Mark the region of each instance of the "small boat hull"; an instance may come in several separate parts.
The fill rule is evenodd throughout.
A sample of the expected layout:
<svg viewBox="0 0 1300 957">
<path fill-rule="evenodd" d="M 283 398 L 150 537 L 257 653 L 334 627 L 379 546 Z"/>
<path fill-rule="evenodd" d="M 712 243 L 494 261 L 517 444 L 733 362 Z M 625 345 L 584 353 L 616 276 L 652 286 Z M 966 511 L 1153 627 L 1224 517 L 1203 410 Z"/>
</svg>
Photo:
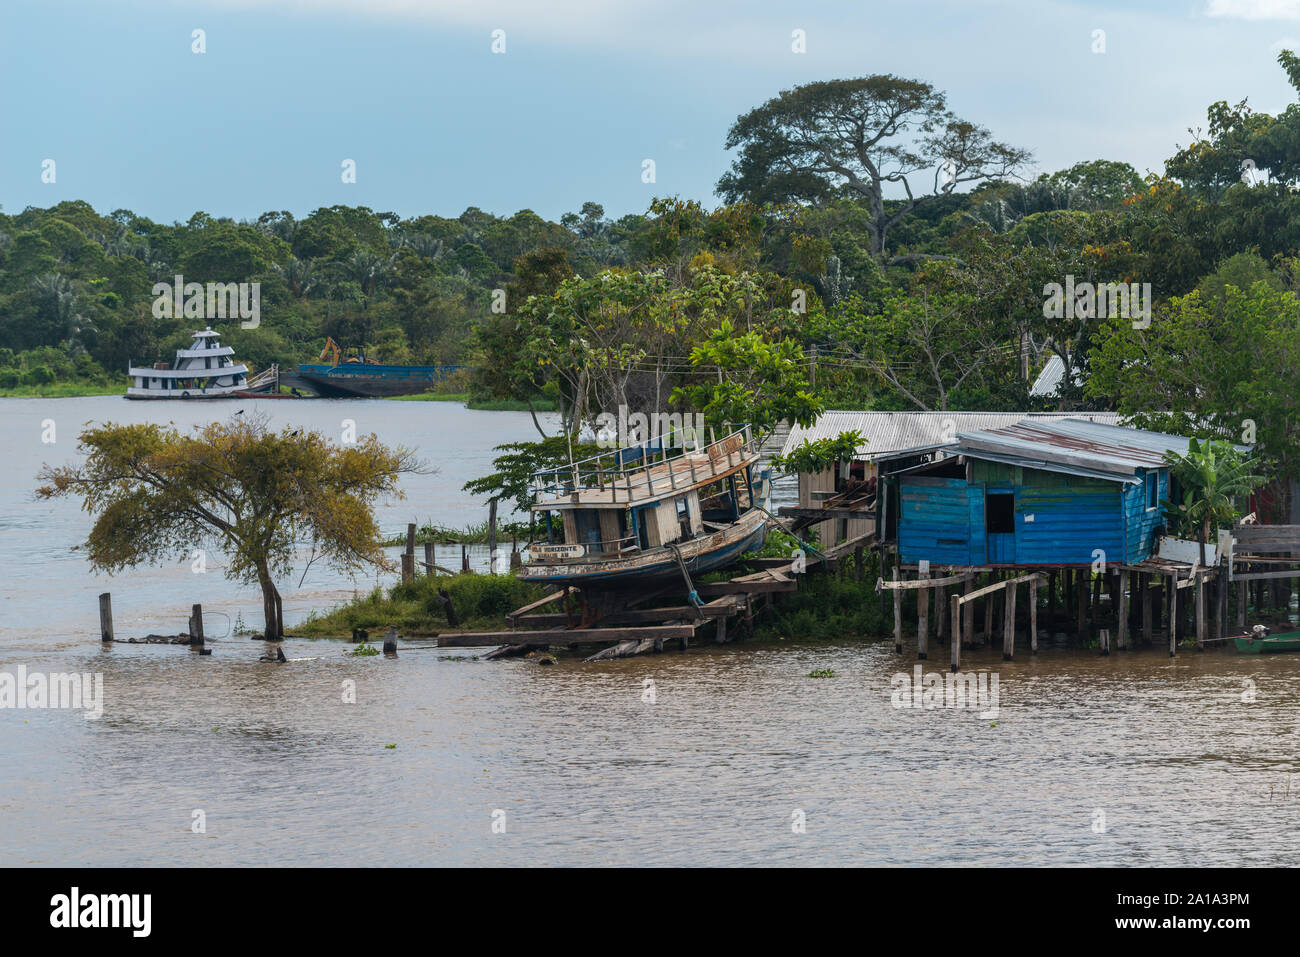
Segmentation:
<svg viewBox="0 0 1300 957">
<path fill-rule="evenodd" d="M 1246 654 L 1258 654 L 1292 652 L 1300 652 L 1300 632 L 1290 632 L 1259 638 L 1249 635 L 1235 638 L 1234 643 L 1238 652 Z"/>
<path fill-rule="evenodd" d="M 322 397 L 335 398 L 389 397 L 422 393 L 432 391 L 436 385 L 462 367 L 458 366 L 392 366 L 350 363 L 333 366 L 307 364 L 299 366 L 297 377 Z"/>
<path fill-rule="evenodd" d="M 605 560 L 589 560 L 550 564 L 531 563 L 525 565 L 519 577 L 525 581 L 571 585 L 596 585 L 603 589 L 642 588 L 654 582 L 681 578 L 682 571 L 675 551 L 665 546 Z M 762 547 L 766 537 L 767 521 L 762 512 L 752 511 L 725 529 L 678 543 L 682 561 L 690 574 L 699 574 L 734 563 L 742 554 Z"/>
</svg>

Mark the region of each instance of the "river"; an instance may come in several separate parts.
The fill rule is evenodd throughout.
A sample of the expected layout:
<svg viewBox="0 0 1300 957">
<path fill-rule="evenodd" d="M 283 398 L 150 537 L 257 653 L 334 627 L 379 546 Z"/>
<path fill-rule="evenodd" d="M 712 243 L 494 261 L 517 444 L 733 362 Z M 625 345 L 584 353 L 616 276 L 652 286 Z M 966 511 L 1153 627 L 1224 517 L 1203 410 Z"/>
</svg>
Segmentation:
<svg viewBox="0 0 1300 957">
<path fill-rule="evenodd" d="M 78 550 L 90 520 L 71 502 L 36 502 L 31 492 L 38 467 L 74 460 L 76 431 L 88 420 L 205 422 L 221 406 L 132 403 L 110 398 L 2 401 L 0 431 L 6 479 L 0 491 L 0 670 L 102 674 L 103 716 L 90 721 L 78 710 L 0 709 L 0 865 L 830 864 L 965 865 L 1287 865 L 1299 852 L 1300 655 L 1256 657 L 1187 652 L 1172 661 L 1159 649 L 1110 655 L 1045 646 L 1010 663 L 990 648 L 964 653 L 963 668 L 998 676 L 998 710 L 900 707 L 891 682 L 917 664 L 886 641 L 751 643 L 588 665 L 567 658 L 547 669 L 527 660 L 483 662 L 464 651 L 404 650 L 396 659 L 347 657 L 342 642 L 287 639 L 287 665 L 259 664 L 263 644 L 224 636 L 219 615 L 255 622 L 261 606 L 256 591 L 226 581 L 216 559 L 198 576 L 185 564 L 93 575 Z M 453 403 L 264 402 L 274 420 L 337 432 L 342 419 L 414 447 L 440 471 L 407 481 L 408 500 L 380 509 L 385 531 L 430 519 L 451 526 L 483 521 L 483 505 L 458 489 L 489 467 L 493 446 L 533 432 L 527 414 L 471 412 Z M 181 630 L 191 602 L 213 609 L 209 657 L 182 647 L 98 643 L 96 595 L 112 590 L 118 635 Z M 303 588 L 284 588 L 286 623 L 374 584 L 341 580 L 313 567 Z M 44 420 L 55 421 L 56 442 L 41 443 Z"/>
</svg>

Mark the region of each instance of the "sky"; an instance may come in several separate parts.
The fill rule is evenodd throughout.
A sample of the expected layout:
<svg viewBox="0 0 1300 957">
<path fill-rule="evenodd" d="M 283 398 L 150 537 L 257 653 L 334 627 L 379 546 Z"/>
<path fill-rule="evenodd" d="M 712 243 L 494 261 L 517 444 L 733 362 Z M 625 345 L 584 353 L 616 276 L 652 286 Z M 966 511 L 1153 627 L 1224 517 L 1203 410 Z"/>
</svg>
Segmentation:
<svg viewBox="0 0 1300 957">
<path fill-rule="evenodd" d="M 300 215 L 337 203 L 408 215 L 456 216 L 471 205 L 502 216 L 527 208 L 551 220 L 595 200 L 612 216 L 644 211 L 655 196 L 680 196 L 716 206 L 715 183 L 733 159 L 723 145 L 734 118 L 800 82 L 886 73 L 923 80 L 946 92 L 950 110 L 1035 155 L 1029 176 L 1097 158 L 1128 161 L 1141 173 L 1158 172 L 1218 99 L 1276 113 L 1297 99 L 1275 61 L 1278 49 L 1300 47 L 1300 0 L 1149 0 L 1067 3 L 1050 0 L 785 1 L 705 0 L 0 0 L 0 209 L 7 213 L 79 198 L 104 213 L 123 207 L 160 222 L 185 221 L 196 211 L 242 219 L 275 209 Z M 343 182 L 346 160 L 355 162 L 355 182 Z M 654 182 L 644 182 L 645 160 L 654 160 Z M 504 52 L 494 52 L 494 31 L 503 31 Z M 794 31 L 803 31 L 805 52 L 795 52 Z"/>
</svg>

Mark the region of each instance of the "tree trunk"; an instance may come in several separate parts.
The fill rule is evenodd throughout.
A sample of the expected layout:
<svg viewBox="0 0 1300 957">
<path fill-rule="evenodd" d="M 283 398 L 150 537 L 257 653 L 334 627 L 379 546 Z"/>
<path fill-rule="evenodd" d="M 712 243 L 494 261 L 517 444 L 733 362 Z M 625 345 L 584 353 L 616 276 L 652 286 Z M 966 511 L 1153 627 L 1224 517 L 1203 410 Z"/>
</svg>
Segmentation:
<svg viewBox="0 0 1300 957">
<path fill-rule="evenodd" d="M 279 595 L 267 567 L 260 563 L 257 567 L 257 575 L 263 598 L 264 624 L 264 640 L 273 641 L 279 640 L 282 636 L 282 616 Z"/>
</svg>

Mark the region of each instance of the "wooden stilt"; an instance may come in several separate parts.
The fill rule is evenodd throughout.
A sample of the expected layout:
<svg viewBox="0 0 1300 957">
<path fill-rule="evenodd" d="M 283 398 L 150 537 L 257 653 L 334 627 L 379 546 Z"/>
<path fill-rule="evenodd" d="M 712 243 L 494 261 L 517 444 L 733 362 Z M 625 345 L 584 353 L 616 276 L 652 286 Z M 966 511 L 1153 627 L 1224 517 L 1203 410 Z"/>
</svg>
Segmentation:
<svg viewBox="0 0 1300 957">
<path fill-rule="evenodd" d="M 928 655 L 929 608 L 930 604 L 930 587 L 924 586 L 917 589 L 918 619 L 918 660 L 926 660 Z M 930 579 L 930 575 L 927 571 L 919 573 L 918 578 L 923 581 Z"/>
<path fill-rule="evenodd" d="M 1109 656 L 1110 650 L 1110 630 L 1107 628 L 1103 628 L 1098 631 L 1099 641 L 1100 656 Z"/>
<path fill-rule="evenodd" d="M 1076 603 L 1076 634 L 1082 642 L 1087 643 L 1086 625 L 1088 606 L 1088 582 L 1082 570 L 1077 570 L 1075 574 L 1076 578 L 1075 599 Z"/>
<path fill-rule="evenodd" d="M 903 650 L 902 641 L 902 612 L 901 607 L 902 589 L 892 589 L 894 610 L 894 632 L 896 653 L 901 654 Z M 892 577 L 894 581 L 899 581 L 899 572 L 896 566 L 892 571 Z"/>
<path fill-rule="evenodd" d="M 434 575 L 434 546 L 432 542 L 425 542 L 423 546 L 425 570 L 426 575 Z"/>
<path fill-rule="evenodd" d="M 101 642 L 114 642 L 114 636 L 110 593 L 105 592 L 99 595 L 99 606 L 101 633 Z"/>
<path fill-rule="evenodd" d="M 1214 637 L 1221 639 L 1227 637 L 1227 620 L 1226 616 L 1227 602 L 1226 596 L 1228 586 L 1225 563 L 1221 561 L 1218 567 L 1215 590 L 1216 604 L 1216 625 Z"/>
<path fill-rule="evenodd" d="M 470 570 L 470 565 L 467 552 L 467 548 L 465 544 L 462 544 L 461 569 L 463 573 L 468 573 Z"/>
<path fill-rule="evenodd" d="M 727 643 L 727 628 L 728 618 L 724 615 L 716 619 L 716 627 L 715 642 L 720 645 Z"/>
<path fill-rule="evenodd" d="M 962 641 L 962 633 L 961 619 L 962 609 L 960 603 L 960 596 L 954 593 L 950 600 L 951 612 L 950 610 L 952 631 L 951 642 L 951 669 L 953 673 L 959 671 L 960 665 L 960 656 Z"/>
<path fill-rule="evenodd" d="M 1195 619 L 1197 646 L 1197 651 L 1204 651 L 1207 632 L 1205 592 L 1207 585 L 1207 579 L 1202 578 L 1193 586 L 1195 593 Z"/>
<path fill-rule="evenodd" d="M 1168 621 L 1169 653 L 1171 658 L 1176 656 L 1178 609 L 1178 594 L 1176 573 L 1170 575 L 1170 610 Z"/>
<path fill-rule="evenodd" d="M 1014 584 L 1008 584 L 1004 590 L 1004 624 L 1003 647 L 1003 661 L 1012 660 L 1014 652 L 1015 626 L 1016 622 L 1016 605 L 1018 586 Z"/>
<path fill-rule="evenodd" d="M 1237 597 L 1236 620 L 1237 627 L 1244 631 L 1246 625 L 1247 611 L 1247 587 L 1248 583 L 1245 581 L 1237 581 Z"/>
<path fill-rule="evenodd" d="M 1038 647 L 1037 627 L 1039 588 L 1042 580 L 1036 579 L 1029 583 L 1030 632 L 1029 633 L 1031 654 L 1036 654 Z"/>
<path fill-rule="evenodd" d="M 1047 612 L 1049 623 L 1055 614 L 1056 597 L 1057 572 L 1053 571 L 1048 573 L 1048 589 Z"/>
<path fill-rule="evenodd" d="M 397 646 L 398 630 L 396 626 L 388 626 L 385 637 L 382 650 L 387 655 L 397 655 Z"/>
<path fill-rule="evenodd" d="M 975 602 L 971 601 L 963 606 L 960 640 L 966 642 L 967 647 L 973 647 L 974 641 L 974 626 Z M 974 588 L 974 579 L 967 579 L 964 589 L 968 595 Z"/>
<path fill-rule="evenodd" d="M 1126 570 L 1121 570 L 1119 574 L 1118 597 L 1117 647 L 1121 650 L 1127 650 L 1128 646 L 1129 624 L 1129 591 L 1130 573 Z"/>
<path fill-rule="evenodd" d="M 1151 576 L 1144 574 L 1139 574 L 1138 579 L 1141 593 L 1142 613 L 1142 627 L 1144 643 L 1149 646 L 1153 643 L 1153 618 Z"/>
<path fill-rule="evenodd" d="M 948 637 L 949 625 L 949 618 L 944 612 L 948 607 L 947 595 L 948 589 L 946 585 L 936 586 L 934 607 L 937 620 L 936 631 L 938 639 L 941 643 Z"/>
</svg>

